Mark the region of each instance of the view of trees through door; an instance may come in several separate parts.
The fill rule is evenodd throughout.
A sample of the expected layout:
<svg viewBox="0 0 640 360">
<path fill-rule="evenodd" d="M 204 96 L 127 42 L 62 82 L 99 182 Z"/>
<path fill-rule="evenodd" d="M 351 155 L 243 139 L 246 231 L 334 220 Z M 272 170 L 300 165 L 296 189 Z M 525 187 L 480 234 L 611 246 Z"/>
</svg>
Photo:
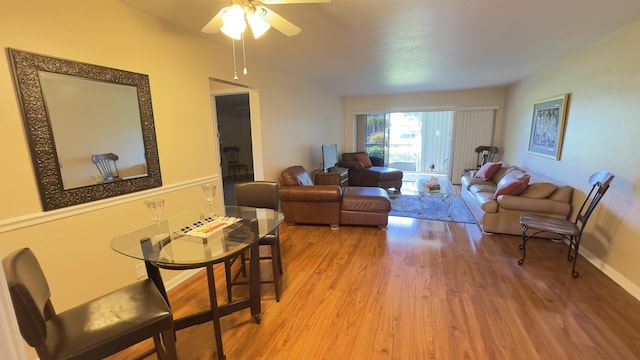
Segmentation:
<svg viewBox="0 0 640 360">
<path fill-rule="evenodd" d="M 402 170 L 406 173 L 428 173 L 438 175 L 445 175 L 449 174 L 454 111 L 430 111 L 428 112 L 401 112 L 357 115 L 358 138 L 364 143 L 357 148 L 364 149 L 371 157 L 380 157 L 385 165 Z"/>
</svg>

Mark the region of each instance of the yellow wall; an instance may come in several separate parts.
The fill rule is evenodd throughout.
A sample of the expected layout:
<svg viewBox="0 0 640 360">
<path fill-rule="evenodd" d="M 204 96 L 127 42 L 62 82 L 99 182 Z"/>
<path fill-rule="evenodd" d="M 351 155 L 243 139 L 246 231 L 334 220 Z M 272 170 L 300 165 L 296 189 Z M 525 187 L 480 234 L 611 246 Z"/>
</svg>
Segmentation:
<svg viewBox="0 0 640 360">
<path fill-rule="evenodd" d="M 640 99 L 640 49 L 637 45 L 640 34 L 640 22 L 636 22 L 581 50 L 509 88 L 505 133 L 505 158 L 508 162 L 524 166 L 538 172 L 546 173 L 575 187 L 574 208 L 580 204 L 589 188 L 587 181 L 590 174 L 601 168 L 607 169 L 616 175 L 609 191 L 602 200 L 599 210 L 591 217 L 582 245 L 583 254 L 636 297 L 640 298 L 640 199 L 638 188 L 640 181 L 640 169 L 637 158 L 640 153 Z M 527 150 L 531 124 L 533 105 L 537 100 L 571 92 L 571 97 L 561 159 L 557 161 L 529 154 Z"/>
<path fill-rule="evenodd" d="M 219 157 L 212 117 L 209 78 L 229 79 L 233 68 L 230 48 L 213 42 L 206 37 L 184 33 L 116 1 L 63 0 L 59 1 L 34 0 L 2 1 L 0 16 L 0 46 L 141 73 L 149 75 L 163 183 L 161 188 L 54 211 L 42 212 L 19 107 L 13 86 L 8 58 L 0 69 L 0 154 L 4 173 L 0 180 L 0 257 L 20 247 L 31 247 L 39 258 L 52 287 L 54 304 L 61 310 L 135 280 L 135 261 L 112 251 L 108 244 L 114 236 L 151 221 L 142 200 L 154 196 L 161 196 L 167 199 L 166 214 L 170 215 L 193 206 L 206 205 L 199 183 L 219 180 Z M 320 160 L 320 144 L 327 142 L 342 142 L 342 99 L 315 88 L 287 74 L 280 73 L 253 60 L 249 75 L 239 80 L 260 96 L 258 109 L 252 109 L 260 118 L 262 139 L 257 139 L 259 156 L 264 160 L 262 178 L 275 180 L 284 167 L 296 164 L 312 167 Z M 176 276 L 176 272 L 164 274 L 170 279 Z"/>
</svg>

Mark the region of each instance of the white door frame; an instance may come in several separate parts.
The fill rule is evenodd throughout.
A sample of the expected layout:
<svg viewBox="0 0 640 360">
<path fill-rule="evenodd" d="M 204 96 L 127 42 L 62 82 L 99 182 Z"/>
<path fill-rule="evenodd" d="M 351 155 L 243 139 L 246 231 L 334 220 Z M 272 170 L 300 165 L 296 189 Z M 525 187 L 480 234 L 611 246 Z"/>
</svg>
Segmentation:
<svg viewBox="0 0 640 360">
<path fill-rule="evenodd" d="M 240 86 L 216 90 L 211 90 L 212 115 L 216 141 L 217 157 L 216 161 L 222 167 L 221 155 L 219 150 L 220 146 L 220 134 L 218 130 L 216 105 L 215 96 L 242 94 L 246 93 L 249 94 L 250 119 L 251 125 L 252 159 L 255 180 L 264 180 L 264 172 L 262 142 L 261 119 L 260 115 L 259 96 L 257 89 Z M 218 173 L 222 174 L 222 169 L 220 168 Z M 220 81 L 215 79 L 210 79 L 213 81 Z M 227 82 L 221 81 L 223 83 L 228 84 Z"/>
</svg>

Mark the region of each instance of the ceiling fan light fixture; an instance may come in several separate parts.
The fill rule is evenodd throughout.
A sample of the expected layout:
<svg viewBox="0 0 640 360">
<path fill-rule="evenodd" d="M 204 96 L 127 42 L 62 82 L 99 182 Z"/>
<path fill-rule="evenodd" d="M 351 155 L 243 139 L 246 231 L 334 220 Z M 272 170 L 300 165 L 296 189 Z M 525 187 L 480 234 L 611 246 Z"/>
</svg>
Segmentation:
<svg viewBox="0 0 640 360">
<path fill-rule="evenodd" d="M 246 13 L 246 17 L 255 39 L 257 39 L 265 33 L 271 26 L 259 15 L 255 12 Z"/>
<path fill-rule="evenodd" d="M 228 36 L 234 39 L 239 40 L 241 39 L 241 34 L 245 31 L 246 27 L 245 16 L 244 9 L 240 5 L 234 4 L 226 9 L 222 15 L 223 25 L 221 31 Z"/>
</svg>

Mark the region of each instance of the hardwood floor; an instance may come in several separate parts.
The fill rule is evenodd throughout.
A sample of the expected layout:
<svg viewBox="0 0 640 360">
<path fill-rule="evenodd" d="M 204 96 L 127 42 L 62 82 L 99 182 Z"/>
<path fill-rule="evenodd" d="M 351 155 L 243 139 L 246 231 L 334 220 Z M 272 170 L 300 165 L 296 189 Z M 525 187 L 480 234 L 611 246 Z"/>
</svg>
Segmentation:
<svg viewBox="0 0 640 360">
<path fill-rule="evenodd" d="M 373 228 L 343 226 L 333 231 L 327 226 L 281 226 L 281 242 L 285 272 L 282 299 L 276 304 L 272 285 L 263 285 L 261 324 L 254 323 L 247 309 L 221 319 L 223 343 L 227 359 L 637 359 L 640 354 L 640 303 L 584 259 L 578 258 L 579 279 L 572 278 L 564 244 L 535 239 L 529 242 L 526 263 L 520 267 L 516 261 L 520 255 L 518 236 L 482 234 L 475 225 L 391 217 L 387 232 Z M 211 323 L 177 331 L 177 347 L 180 359 L 217 359 Z M 207 307 L 206 278 L 202 272 L 170 292 L 170 300 L 177 317 Z M 125 350 L 111 359 L 132 359 L 151 347 L 151 343 Z M 217 270 L 219 301 L 226 301 L 222 268 Z M 262 266 L 263 276 L 269 277 L 270 263 Z M 244 287 L 235 287 L 239 294 Z"/>
</svg>

